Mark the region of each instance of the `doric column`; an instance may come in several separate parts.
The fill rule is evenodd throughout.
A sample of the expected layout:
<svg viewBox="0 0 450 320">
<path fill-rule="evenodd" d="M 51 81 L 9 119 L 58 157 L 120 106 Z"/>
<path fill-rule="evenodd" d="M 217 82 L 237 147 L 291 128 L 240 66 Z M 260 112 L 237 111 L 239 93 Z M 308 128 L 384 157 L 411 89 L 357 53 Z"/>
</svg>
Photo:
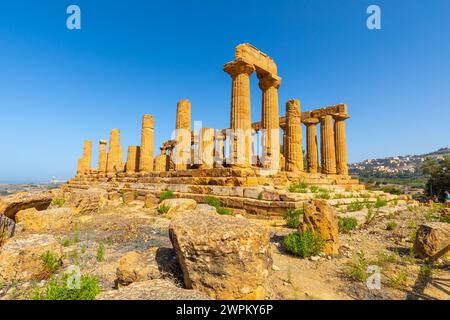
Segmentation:
<svg viewBox="0 0 450 320">
<path fill-rule="evenodd" d="M 154 163 L 154 171 L 168 171 L 169 167 L 169 158 L 166 154 L 166 150 L 165 149 L 161 149 L 161 154 L 156 157 Z"/>
<path fill-rule="evenodd" d="M 200 169 L 209 169 L 213 168 L 214 162 L 214 132 L 215 134 L 214 128 L 201 128 L 200 133 L 200 158 L 201 160 Z"/>
<path fill-rule="evenodd" d="M 99 149 L 98 164 L 98 168 L 99 174 L 103 176 L 106 175 L 107 159 L 107 151 L 106 147 L 107 145 L 107 141 L 105 140 L 100 140 L 99 143 Z"/>
<path fill-rule="evenodd" d="M 92 141 L 88 140 L 85 140 L 83 146 L 83 154 L 82 156 L 78 161 L 77 175 L 86 175 L 90 173 L 91 169 L 91 165 L 92 145 Z"/>
<path fill-rule="evenodd" d="M 316 118 L 309 118 L 302 121 L 306 125 L 307 141 L 307 153 L 306 157 L 307 161 L 307 168 L 309 173 L 318 173 L 318 155 L 317 132 L 317 124 L 320 120 Z"/>
<path fill-rule="evenodd" d="M 191 159 L 191 106 L 190 101 L 186 99 L 183 99 L 178 102 L 177 106 L 176 123 L 175 140 L 177 141 L 174 152 L 173 156 L 173 160 L 175 164 L 175 170 L 186 170 Z"/>
<path fill-rule="evenodd" d="M 285 148 L 286 152 L 285 159 L 285 170 L 295 172 L 304 170 L 302 147 L 302 130 L 301 125 L 300 100 L 289 100 L 286 104 L 286 128 L 285 141 L 286 145 Z"/>
<path fill-rule="evenodd" d="M 336 168 L 337 174 L 348 175 L 347 158 L 346 134 L 344 121 L 349 118 L 349 114 L 339 114 L 334 116 L 335 121 L 334 126 L 335 137 L 336 159 Z"/>
<path fill-rule="evenodd" d="M 140 160 L 140 147 L 138 146 L 129 146 L 128 149 L 126 165 L 126 172 L 131 173 L 138 171 Z"/>
<path fill-rule="evenodd" d="M 335 144 L 333 123 L 333 119 L 332 115 L 328 115 L 321 117 L 321 165 L 323 174 L 336 174 L 336 163 Z"/>
<path fill-rule="evenodd" d="M 107 161 L 107 175 L 112 176 L 120 172 L 123 172 L 124 168 L 123 161 L 123 150 L 120 144 L 120 129 L 112 129 L 110 135 L 110 141 L 108 154 Z"/>
<path fill-rule="evenodd" d="M 141 139 L 140 154 L 138 170 L 142 172 L 148 172 L 153 171 L 154 161 L 154 118 L 152 115 L 144 114 L 142 120 Z"/>
<path fill-rule="evenodd" d="M 230 143 L 230 156 L 232 165 L 247 167 L 251 165 L 252 151 L 251 153 L 252 142 L 251 121 L 250 98 L 250 76 L 255 70 L 254 66 L 241 61 L 234 61 L 224 65 L 224 71 L 228 73 L 232 78 L 232 87 L 231 108 L 230 127 L 233 131 L 234 137 Z"/>
<path fill-rule="evenodd" d="M 264 168 L 269 168 L 275 170 L 279 170 L 280 142 L 279 112 L 278 99 L 278 91 L 281 82 L 281 78 L 275 75 L 269 74 L 261 75 L 263 74 L 258 74 L 259 82 L 259 86 L 262 91 L 262 164 Z"/>
<path fill-rule="evenodd" d="M 216 130 L 215 135 L 214 161 L 214 167 L 218 168 L 222 168 L 225 159 L 224 158 L 224 152 L 225 142 L 226 136 L 220 131 L 222 130 Z"/>
</svg>

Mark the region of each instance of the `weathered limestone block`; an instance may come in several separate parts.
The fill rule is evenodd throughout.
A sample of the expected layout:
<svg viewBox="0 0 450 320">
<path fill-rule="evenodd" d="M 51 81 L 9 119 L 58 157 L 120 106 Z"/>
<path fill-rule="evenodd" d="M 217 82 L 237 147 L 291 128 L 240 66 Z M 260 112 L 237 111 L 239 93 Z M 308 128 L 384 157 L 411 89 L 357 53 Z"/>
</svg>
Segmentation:
<svg viewBox="0 0 450 320">
<path fill-rule="evenodd" d="M 300 108 L 300 100 L 289 100 L 286 104 L 286 117 L 285 152 L 286 150 L 285 159 L 285 170 L 295 172 L 300 171 L 304 171 L 303 164 L 302 139 L 301 117 Z"/>
<path fill-rule="evenodd" d="M 15 219 L 15 215 L 18 211 L 30 208 L 35 208 L 38 210 L 43 210 L 47 209 L 50 205 L 52 201 L 52 195 L 49 193 L 31 193 L 22 192 L 6 197 L 0 198 L 0 214 L 3 214 L 7 217 L 14 220 Z"/>
<path fill-rule="evenodd" d="M 163 201 L 159 204 L 158 208 L 161 208 L 165 206 L 169 207 L 169 210 L 165 213 L 168 217 L 172 217 L 177 214 L 185 211 L 195 209 L 197 205 L 197 203 L 195 200 L 182 198 L 177 198 L 175 199 L 167 199 Z"/>
<path fill-rule="evenodd" d="M 146 194 L 144 202 L 144 208 L 151 208 L 151 209 L 155 208 L 158 204 L 159 201 L 157 197 L 152 194 L 148 193 L 149 194 Z"/>
<path fill-rule="evenodd" d="M 172 220 L 169 230 L 170 237 L 183 273 L 184 284 L 188 288 L 192 288 L 206 293 L 214 299 L 263 299 L 265 294 L 265 282 L 272 264 L 269 243 L 269 232 L 265 227 L 251 222 L 246 219 L 219 215 L 214 213 L 194 210 L 193 212 L 185 212 L 178 215 Z"/>
<path fill-rule="evenodd" d="M 132 283 L 155 279 L 163 278 L 159 270 L 157 261 L 156 260 L 156 248 L 151 248 L 148 252 L 140 253 L 133 251 L 127 253 L 119 259 L 119 264 L 116 270 L 117 282 L 120 286 L 126 286 Z"/>
<path fill-rule="evenodd" d="M 17 224 L 23 228 L 23 231 L 41 232 L 43 231 L 66 230 L 71 230 L 74 224 L 74 214 L 70 208 L 58 208 L 38 211 L 33 208 L 19 211 L 16 215 Z"/>
<path fill-rule="evenodd" d="M 191 161 L 191 105 L 190 101 L 186 99 L 182 99 L 177 103 L 176 126 L 175 136 L 176 144 L 174 150 L 173 159 L 175 166 L 175 170 L 186 170 Z"/>
<path fill-rule="evenodd" d="M 103 189 L 91 188 L 87 190 L 78 190 L 72 193 L 68 200 L 65 202 L 64 207 L 68 208 L 72 208 L 75 212 L 81 215 L 84 214 L 93 214 L 98 213 L 99 210 L 106 206 L 108 197 L 108 193 Z"/>
<path fill-rule="evenodd" d="M 142 119 L 141 142 L 140 150 L 139 167 L 139 172 L 149 172 L 153 171 L 154 165 L 154 117 L 151 115 L 145 114 Z"/>
<path fill-rule="evenodd" d="M 320 200 L 314 199 L 311 203 L 305 202 L 303 206 L 304 212 L 303 221 L 299 228 L 299 232 L 304 232 L 307 228 L 320 233 L 320 235 L 325 242 L 323 250 L 324 254 L 337 254 L 339 247 L 339 239 L 338 218 L 334 208 L 328 205 L 325 200 Z"/>
<path fill-rule="evenodd" d="M 123 150 L 120 144 L 120 129 L 112 129 L 110 135 L 110 142 L 107 160 L 107 175 L 112 176 L 116 175 L 124 170 L 123 159 Z"/>
<path fill-rule="evenodd" d="M 279 115 L 278 92 L 281 82 L 281 78 L 273 74 L 269 74 L 258 72 L 259 86 L 262 91 L 262 146 L 263 150 L 262 159 L 262 167 L 277 171 L 280 169 L 279 161 L 280 149 L 280 134 Z"/>
<path fill-rule="evenodd" d="M 243 61 L 247 63 L 255 66 L 260 69 L 276 75 L 277 73 L 277 67 L 273 59 L 252 45 L 248 43 L 238 45 L 235 49 L 235 61 Z"/>
<path fill-rule="evenodd" d="M 107 141 L 105 140 L 100 140 L 99 143 L 99 149 L 98 166 L 99 175 L 104 176 L 106 175 L 107 163 Z"/>
<path fill-rule="evenodd" d="M 224 71 L 228 73 L 232 78 L 231 120 L 230 127 L 232 131 L 230 157 L 231 165 L 247 167 L 251 165 L 252 153 L 251 151 L 252 143 L 251 113 L 250 108 L 250 76 L 254 71 L 255 69 L 253 65 L 240 61 L 234 61 L 224 65 Z"/>
<path fill-rule="evenodd" d="M 335 142 L 333 124 L 333 119 L 331 115 L 327 115 L 321 118 L 321 165 L 323 174 L 336 174 L 336 161 Z"/>
<path fill-rule="evenodd" d="M 423 258 L 430 258 L 435 260 L 447 254 L 450 250 L 450 224 L 442 222 L 431 222 L 419 226 L 417 231 L 414 246 L 415 251 L 418 257 Z"/>
<path fill-rule="evenodd" d="M 11 219 L 2 214 L 0 214 L 0 245 L 5 240 L 13 236 L 15 232 L 16 226 L 15 222 Z"/>
<path fill-rule="evenodd" d="M 160 172 L 168 171 L 169 167 L 169 160 L 170 160 L 168 156 L 164 154 L 161 154 L 157 156 L 155 160 L 155 164 L 154 171 L 162 171 Z"/>
<path fill-rule="evenodd" d="M 62 247 L 57 239 L 51 235 L 43 234 L 28 234 L 26 235 L 19 235 L 7 240 L 0 250 L 0 279 L 4 282 L 35 280 L 41 280 L 47 278 L 48 274 L 44 268 L 44 264 L 41 257 L 44 253 L 49 252 L 55 254 L 57 258 L 61 259 L 62 255 Z"/>
<path fill-rule="evenodd" d="M 347 158 L 346 134 L 344 121 L 349 118 L 348 114 L 339 114 L 334 116 L 335 121 L 334 126 L 335 137 L 336 157 L 336 168 L 337 174 L 348 175 Z"/>
<path fill-rule="evenodd" d="M 133 173 L 137 172 L 139 168 L 140 154 L 140 147 L 138 146 L 130 146 L 129 145 L 128 150 L 126 165 L 126 172 L 129 173 Z"/>
<path fill-rule="evenodd" d="M 136 200 L 136 197 L 135 192 L 131 191 L 130 191 L 123 193 L 123 201 L 125 204 L 129 204 L 135 200 Z"/>
</svg>

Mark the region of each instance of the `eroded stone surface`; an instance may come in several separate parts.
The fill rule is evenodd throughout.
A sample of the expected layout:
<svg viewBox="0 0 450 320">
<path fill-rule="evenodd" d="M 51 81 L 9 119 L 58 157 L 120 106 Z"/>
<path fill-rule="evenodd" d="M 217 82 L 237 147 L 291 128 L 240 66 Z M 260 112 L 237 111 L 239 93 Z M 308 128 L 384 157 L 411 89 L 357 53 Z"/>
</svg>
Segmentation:
<svg viewBox="0 0 450 320">
<path fill-rule="evenodd" d="M 414 246 L 415 251 L 417 255 L 421 258 L 430 258 L 434 260 L 438 258 L 447 254 L 450 250 L 450 224 L 441 222 L 432 222 L 420 225 L 417 231 Z"/>
</svg>

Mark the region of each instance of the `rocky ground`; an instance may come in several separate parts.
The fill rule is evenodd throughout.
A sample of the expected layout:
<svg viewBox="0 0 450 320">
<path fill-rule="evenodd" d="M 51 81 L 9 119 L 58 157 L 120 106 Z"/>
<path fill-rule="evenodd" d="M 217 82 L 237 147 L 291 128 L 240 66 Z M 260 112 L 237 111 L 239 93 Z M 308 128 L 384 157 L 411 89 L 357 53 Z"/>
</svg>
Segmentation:
<svg viewBox="0 0 450 320">
<path fill-rule="evenodd" d="M 156 205 L 156 201 L 127 199 L 127 195 L 94 197 L 88 201 L 82 197 L 65 194 L 59 196 L 65 201 L 55 201 L 44 211 L 29 209 L 16 214 L 16 231 L 13 237 L 3 241 L 0 253 L 0 299 L 26 299 L 41 298 L 53 276 L 61 277 L 70 266 L 79 266 L 81 273 L 97 279 L 100 291 L 96 299 L 207 299 L 211 297 L 227 297 L 226 293 L 211 293 L 207 290 L 187 289 L 169 234 L 173 213 L 169 214 Z M 448 260 L 441 258 L 431 264 L 415 257 L 413 246 L 414 238 L 417 228 L 421 223 L 439 219 L 438 211 L 428 207 L 400 205 L 379 208 L 378 215 L 370 222 L 366 221 L 367 209 L 339 214 L 356 217 L 359 223 L 357 228 L 347 233 L 340 233 L 340 246 L 338 254 L 328 256 L 324 255 L 302 258 L 291 255 L 282 248 L 283 237 L 295 230 L 287 228 L 284 220 L 263 220 L 250 216 L 230 218 L 224 218 L 220 225 L 224 226 L 234 221 L 226 219 L 243 219 L 268 228 L 270 236 L 269 248 L 272 259 L 265 289 L 267 299 L 450 299 L 450 266 Z M 365 281 L 357 281 L 350 275 L 363 255 L 366 264 L 381 267 L 381 288 L 368 290 Z M 42 257 L 47 251 L 56 252 L 56 267 L 50 269 Z M 248 257 L 259 268 L 263 268 L 258 256 Z M 181 239 L 181 233 L 188 237 L 191 230 L 181 230 L 175 235 Z M 192 252 L 185 259 L 192 259 L 198 252 Z M 194 270 L 190 279 L 196 288 Z M 222 261 L 226 265 L 233 265 L 231 261 Z M 207 281 L 215 282 L 212 275 Z M 181 206 L 180 210 L 192 210 Z M 256 227 L 250 238 L 258 231 Z M 211 257 L 205 259 L 205 266 Z M 239 246 L 252 246 L 250 243 Z"/>
</svg>

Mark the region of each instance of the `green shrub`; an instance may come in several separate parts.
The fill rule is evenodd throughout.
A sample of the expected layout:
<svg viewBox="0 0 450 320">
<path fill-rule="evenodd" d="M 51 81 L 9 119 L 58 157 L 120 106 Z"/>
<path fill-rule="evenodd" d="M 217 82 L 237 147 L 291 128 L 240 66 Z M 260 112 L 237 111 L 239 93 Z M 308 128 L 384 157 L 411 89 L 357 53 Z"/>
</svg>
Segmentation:
<svg viewBox="0 0 450 320">
<path fill-rule="evenodd" d="M 216 208 L 217 209 L 218 207 L 222 207 L 222 204 L 220 200 L 213 196 L 207 196 L 204 200 L 205 203 Z"/>
<path fill-rule="evenodd" d="M 289 186 L 288 191 L 294 193 L 306 193 L 307 191 L 307 184 L 303 182 L 300 182 L 300 183 L 292 185 Z"/>
<path fill-rule="evenodd" d="M 324 191 L 318 191 L 320 192 L 316 194 L 316 198 L 319 199 L 329 199 L 331 198 L 330 194 L 328 190 Z"/>
<path fill-rule="evenodd" d="M 61 281 L 58 281 L 55 277 L 50 280 L 46 285 L 46 286 L 42 293 L 38 288 L 34 288 L 32 296 L 33 300 L 94 300 L 97 295 L 99 294 L 100 290 L 97 279 L 93 276 L 85 275 L 81 276 L 80 281 L 80 289 L 70 289 L 67 284 L 70 275 L 66 273 L 61 277 Z"/>
<path fill-rule="evenodd" d="M 387 205 L 387 200 L 383 199 L 379 197 L 378 197 L 374 205 L 376 207 L 374 208 L 379 208 L 383 207 Z"/>
<path fill-rule="evenodd" d="M 357 221 L 356 218 L 352 217 L 340 217 L 338 222 L 339 230 L 340 232 L 347 233 L 351 231 L 352 230 L 356 229 L 357 225 Z"/>
<path fill-rule="evenodd" d="M 103 242 L 100 242 L 97 250 L 97 255 L 96 257 L 98 262 L 100 262 L 104 261 L 104 246 Z"/>
<path fill-rule="evenodd" d="M 419 271 L 419 276 L 427 278 L 431 277 L 433 274 L 433 269 L 434 267 L 432 262 L 426 261 L 425 262 L 421 267 Z"/>
<path fill-rule="evenodd" d="M 403 271 L 399 271 L 397 272 L 396 272 L 394 277 L 392 278 L 390 278 L 390 285 L 394 288 L 401 290 L 405 290 L 406 288 L 407 278 L 407 274 Z"/>
<path fill-rule="evenodd" d="M 294 232 L 288 235 L 284 239 L 283 244 L 285 249 L 289 252 L 302 257 L 307 257 L 317 255 L 321 252 L 325 244 L 320 235 L 316 232 L 315 232 L 308 229 L 301 234 L 298 232 Z"/>
<path fill-rule="evenodd" d="M 286 226 L 290 228 L 298 228 L 298 227 L 300 223 L 300 217 L 303 213 L 303 209 L 299 209 L 289 208 L 285 213 L 284 217 L 286 222 Z"/>
<path fill-rule="evenodd" d="M 450 223 L 450 215 L 444 215 L 446 216 L 441 216 L 440 218 L 440 222 Z"/>
<path fill-rule="evenodd" d="M 228 209 L 223 207 L 220 207 L 216 208 L 217 213 L 221 215 L 231 215 L 231 211 Z"/>
<path fill-rule="evenodd" d="M 392 220 L 390 221 L 386 224 L 386 230 L 393 230 L 398 227 L 398 223 L 396 221 Z"/>
<path fill-rule="evenodd" d="M 403 194 L 403 190 L 398 187 L 394 186 L 385 186 L 381 188 L 382 191 L 388 193 L 395 195 L 399 195 Z"/>
<path fill-rule="evenodd" d="M 67 238 L 63 240 L 62 245 L 62 246 L 67 247 L 69 246 L 71 242 L 70 243 L 70 239 Z"/>
<path fill-rule="evenodd" d="M 349 275 L 353 280 L 362 282 L 366 280 L 368 276 L 367 272 L 367 268 L 368 264 L 366 260 L 365 256 L 363 252 L 359 252 L 358 254 L 358 258 L 357 262 L 352 265 L 349 271 Z"/>
<path fill-rule="evenodd" d="M 53 273 L 58 270 L 61 265 L 62 265 L 62 261 L 60 260 L 56 254 L 49 251 L 47 251 L 41 255 L 41 259 L 43 262 L 44 269 L 45 271 L 48 275 Z"/>
<path fill-rule="evenodd" d="M 313 185 L 313 186 L 310 187 L 310 191 L 313 193 L 317 193 L 319 190 L 318 186 Z"/>
<path fill-rule="evenodd" d="M 163 214 L 164 214 L 168 212 L 170 208 L 170 206 L 166 204 L 164 204 L 160 205 L 157 209 L 158 213 Z"/>
<path fill-rule="evenodd" d="M 378 210 L 374 210 L 371 206 L 369 208 L 368 206 L 368 211 L 366 216 L 366 220 L 365 223 L 368 224 L 369 224 L 378 216 L 379 212 Z"/>
<path fill-rule="evenodd" d="M 62 198 L 56 198 L 52 200 L 52 205 L 59 206 L 57 207 L 61 207 L 65 204 L 66 200 Z"/>
<path fill-rule="evenodd" d="M 172 190 L 168 190 L 161 192 L 160 197 L 160 201 L 163 201 L 167 199 L 171 199 L 174 198 L 174 194 Z"/>
<path fill-rule="evenodd" d="M 358 211 L 362 210 L 365 206 L 365 203 L 363 202 L 353 202 L 347 205 L 347 210 L 350 212 Z"/>
</svg>

